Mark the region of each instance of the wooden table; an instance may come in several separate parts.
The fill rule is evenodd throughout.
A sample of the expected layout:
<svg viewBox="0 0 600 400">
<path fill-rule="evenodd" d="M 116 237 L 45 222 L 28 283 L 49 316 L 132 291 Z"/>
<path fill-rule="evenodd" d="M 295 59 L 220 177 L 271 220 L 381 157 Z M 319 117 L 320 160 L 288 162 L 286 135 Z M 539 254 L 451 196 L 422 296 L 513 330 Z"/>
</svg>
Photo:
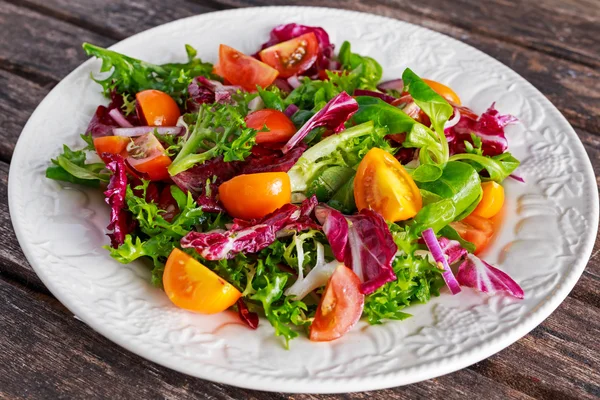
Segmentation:
<svg viewBox="0 0 600 400">
<path fill-rule="evenodd" d="M 81 47 L 83 41 L 108 46 L 133 34 L 179 18 L 227 8 L 290 3 L 354 9 L 389 16 L 437 30 L 470 44 L 505 63 L 540 89 L 560 110 L 575 128 L 600 176 L 600 0 L 538 0 L 534 1 L 500 0 L 374 0 L 361 2 L 357 0 L 262 1 L 258 0 L 135 0 L 0 0 L 0 238 L 0 398 L 56 399 L 61 398 L 204 398 L 283 399 L 334 398 L 330 396 L 292 395 L 250 391 L 200 380 L 170 370 L 143 359 L 115 345 L 78 320 L 50 294 L 27 263 L 17 242 L 10 221 L 6 195 L 9 164 L 14 147 L 23 126 L 36 106 L 56 83 L 86 59 Z M 339 396 L 345 398 L 471 398 L 478 399 L 533 398 L 588 399 L 600 397 L 600 244 L 597 240 L 592 257 L 577 285 L 567 299 L 545 322 L 513 345 L 492 357 L 452 374 L 405 387 L 369 393 L 356 393 Z"/>
</svg>

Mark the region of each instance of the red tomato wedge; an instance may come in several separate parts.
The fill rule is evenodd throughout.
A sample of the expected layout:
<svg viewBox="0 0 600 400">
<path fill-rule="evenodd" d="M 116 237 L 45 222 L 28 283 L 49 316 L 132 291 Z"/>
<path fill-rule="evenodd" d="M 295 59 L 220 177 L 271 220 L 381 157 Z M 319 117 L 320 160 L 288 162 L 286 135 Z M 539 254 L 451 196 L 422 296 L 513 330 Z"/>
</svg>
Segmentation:
<svg viewBox="0 0 600 400">
<path fill-rule="evenodd" d="M 364 305 L 364 296 L 360 291 L 360 280 L 356 274 L 350 269 L 343 265 L 339 265 L 329 279 L 316 313 L 315 318 L 311 324 L 309 337 L 311 341 L 330 341 L 339 338 L 349 331 L 358 321 L 361 317 Z"/>
<path fill-rule="evenodd" d="M 274 109 L 263 109 L 251 113 L 246 116 L 245 121 L 247 126 L 257 130 L 256 143 L 276 143 L 288 141 L 296 132 L 296 128 L 292 121 L 282 112 Z M 266 125 L 268 131 L 261 132 Z"/>
<path fill-rule="evenodd" d="M 171 159 L 167 156 L 164 148 L 152 132 L 136 138 L 129 146 L 127 150 L 128 154 L 127 161 L 135 170 L 143 174 L 146 174 L 147 178 L 153 181 L 166 179 L 170 176 L 166 168 L 171 164 Z"/>
<path fill-rule="evenodd" d="M 257 85 L 265 88 L 272 84 L 278 75 L 278 71 L 270 66 L 250 56 L 248 56 L 228 46 L 221 44 L 219 50 L 219 62 L 215 72 L 217 72 L 224 78 L 233 85 L 239 85 L 247 91 L 254 92 Z"/>
<path fill-rule="evenodd" d="M 358 209 L 369 208 L 382 215 L 385 220 L 395 222 L 413 218 L 422 207 L 422 198 L 419 190 L 412 178 L 396 158 L 389 153 L 379 148 L 372 148 L 359 164 L 354 182 L 354 196 Z"/>
<path fill-rule="evenodd" d="M 472 214 L 460 221 L 453 222 L 449 225 L 455 229 L 460 236 L 465 240 L 475 244 L 475 254 L 477 254 L 484 250 L 489 243 L 494 233 L 494 226 L 491 220 Z"/>
<path fill-rule="evenodd" d="M 180 115 L 180 111 L 176 102 L 168 94 L 158 90 L 144 90 L 136 94 L 136 98 L 138 111 L 138 116 L 150 126 L 175 126 Z"/>
<path fill-rule="evenodd" d="M 279 76 L 283 78 L 287 78 L 301 73 L 309 69 L 317 59 L 319 50 L 319 45 L 318 40 L 315 34 L 311 32 L 264 49 L 259 54 L 260 59 L 267 64 L 279 71 Z"/>
</svg>

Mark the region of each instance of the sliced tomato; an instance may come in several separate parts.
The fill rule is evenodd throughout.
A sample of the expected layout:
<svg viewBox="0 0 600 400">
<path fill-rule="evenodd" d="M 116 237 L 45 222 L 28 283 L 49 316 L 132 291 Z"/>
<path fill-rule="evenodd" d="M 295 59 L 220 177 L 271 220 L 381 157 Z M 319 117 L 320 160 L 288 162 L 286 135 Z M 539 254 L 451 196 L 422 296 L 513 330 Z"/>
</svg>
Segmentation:
<svg viewBox="0 0 600 400">
<path fill-rule="evenodd" d="M 460 236 L 465 240 L 474 244 L 476 249 L 474 254 L 477 254 L 484 250 L 489 243 L 494 233 L 494 226 L 491 220 L 472 214 L 460 221 L 453 222 L 449 225 L 455 229 Z"/>
<path fill-rule="evenodd" d="M 383 216 L 385 220 L 393 222 L 405 220 L 414 217 L 422 207 L 422 198 L 419 190 L 412 178 L 396 158 L 389 153 L 379 148 L 372 148 L 359 164 L 354 182 L 354 197 L 358 209 L 369 208 Z"/>
<path fill-rule="evenodd" d="M 171 159 L 167 156 L 164 148 L 153 133 L 148 133 L 134 139 L 128 146 L 127 151 L 128 154 L 127 161 L 135 170 L 145 175 L 149 179 L 154 181 L 159 180 L 163 180 L 169 178 L 169 174 L 167 168 L 171 163 Z"/>
<path fill-rule="evenodd" d="M 427 85 L 441 96 L 445 98 L 447 101 L 457 104 L 455 105 L 460 105 L 461 101 L 458 95 L 449 87 L 436 81 L 431 80 L 427 79 L 422 79 Z"/>
<path fill-rule="evenodd" d="M 163 276 L 163 284 L 165 292 L 171 301 L 178 307 L 192 311 L 208 314 L 221 312 L 232 306 L 241 297 L 241 293 L 233 286 L 196 260 L 179 249 L 174 248 L 167 261 Z"/>
<path fill-rule="evenodd" d="M 283 78 L 287 78 L 301 73 L 307 70 L 314 64 L 317 59 L 319 51 L 319 43 L 315 34 L 311 32 L 267 48 L 259 52 L 259 56 L 262 61 L 274 68 L 279 72 L 279 76 Z"/>
<path fill-rule="evenodd" d="M 296 132 L 296 128 L 292 121 L 283 112 L 273 109 L 263 109 L 251 113 L 246 116 L 245 121 L 247 126 L 257 130 L 256 143 L 274 143 L 285 142 L 291 138 Z M 265 126 L 269 131 L 262 131 Z"/>
<path fill-rule="evenodd" d="M 500 212 L 504 203 L 504 188 L 499 184 L 492 181 L 481 183 L 483 194 L 482 199 L 474 210 L 473 209 L 472 215 L 476 215 L 485 218 L 491 218 Z"/>
<path fill-rule="evenodd" d="M 328 282 L 320 303 L 317 309 L 315 317 L 310 327 L 310 332 L 309 337 L 311 341 L 330 341 L 339 338 L 349 331 L 358 321 L 361 317 L 364 305 L 364 296 L 360 291 L 360 280 L 356 274 L 350 269 L 343 265 L 339 265 L 330 278 Z"/>
<path fill-rule="evenodd" d="M 138 117 L 148 125 L 151 126 L 174 126 L 180 116 L 180 111 L 176 102 L 168 94 L 158 90 L 147 90 L 136 93 L 136 105 L 138 112 Z"/>
<path fill-rule="evenodd" d="M 278 75 L 278 71 L 270 66 L 250 56 L 248 56 L 228 46 L 221 44 L 219 51 L 219 60 L 217 72 L 219 72 L 221 76 L 234 85 L 239 85 L 247 91 L 252 92 L 256 91 L 256 85 L 260 86 L 264 88 L 272 84 Z"/>
<path fill-rule="evenodd" d="M 126 150 L 127 146 L 131 141 L 131 139 L 127 137 L 115 136 L 104 136 L 102 137 L 98 137 L 93 139 L 94 146 L 99 156 L 106 162 L 108 161 L 103 158 L 103 153 L 115 154 L 119 154 L 127 158 L 127 154 Z"/>
<path fill-rule="evenodd" d="M 289 176 L 284 172 L 267 172 L 254 174 L 240 175 L 235 177 L 219 186 L 219 198 L 222 203 L 229 214 L 234 217 L 248 220 L 263 217 L 284 205 L 291 202 L 291 185 Z"/>
</svg>

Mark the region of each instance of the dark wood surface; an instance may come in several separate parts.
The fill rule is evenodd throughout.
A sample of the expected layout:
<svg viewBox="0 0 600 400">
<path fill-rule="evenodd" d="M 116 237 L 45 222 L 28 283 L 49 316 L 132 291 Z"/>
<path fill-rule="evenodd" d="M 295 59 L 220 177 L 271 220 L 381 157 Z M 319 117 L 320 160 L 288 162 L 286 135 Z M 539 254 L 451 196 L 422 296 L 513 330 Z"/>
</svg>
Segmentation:
<svg viewBox="0 0 600 400">
<path fill-rule="evenodd" d="M 592 160 L 596 174 L 600 177 L 600 0 L 539 0 L 533 1 L 485 0 L 378 0 L 366 2 L 355 0 L 286 1 L 234 0 L 135 0 L 0 0 L 0 238 L 0 398 L 58 399 L 63 398 L 104 398 L 323 399 L 336 398 L 361 399 L 371 397 L 397 399 L 427 398 L 522 399 L 600 399 L 600 242 L 596 242 L 591 260 L 577 285 L 562 305 L 545 321 L 528 335 L 494 356 L 455 373 L 409 386 L 368 393 L 355 393 L 337 396 L 295 395 L 251 391 L 192 378 L 149 362 L 113 344 L 78 320 L 50 294 L 25 260 L 15 237 L 10 220 L 6 195 L 9 163 L 20 131 L 37 105 L 54 85 L 86 58 L 80 46 L 83 41 L 109 45 L 130 35 L 176 19 L 216 10 L 259 5 L 290 4 L 316 5 L 365 11 L 392 17 L 427 27 L 457 38 L 500 60 L 530 81 L 555 104 L 575 128 Z"/>
</svg>

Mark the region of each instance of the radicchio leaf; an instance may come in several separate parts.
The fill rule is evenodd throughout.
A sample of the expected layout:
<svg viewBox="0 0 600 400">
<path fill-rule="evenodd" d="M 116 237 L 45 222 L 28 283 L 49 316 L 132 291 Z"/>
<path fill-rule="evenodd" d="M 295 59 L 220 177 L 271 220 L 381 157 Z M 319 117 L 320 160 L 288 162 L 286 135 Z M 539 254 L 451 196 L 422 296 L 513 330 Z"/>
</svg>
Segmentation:
<svg viewBox="0 0 600 400">
<path fill-rule="evenodd" d="M 478 136 L 482 142 L 482 148 L 484 156 L 494 156 L 504 153 L 508 148 L 508 142 L 505 135 L 504 128 L 508 125 L 517 122 L 517 118 L 511 115 L 501 115 L 494 107 L 495 102 L 479 117 L 469 109 L 465 107 L 455 106 L 460 112 L 460 119 L 458 123 L 452 127 L 444 130 L 447 138 L 451 154 L 465 153 L 465 140 L 473 144 L 471 134 Z"/>
<path fill-rule="evenodd" d="M 473 288 L 479 291 L 490 294 L 494 294 L 500 292 L 504 292 L 519 299 L 524 299 L 524 291 L 513 279 L 504 272 L 496 268 L 484 261 L 473 255 L 469 254 L 459 267 L 457 279 L 461 285 Z"/>
<path fill-rule="evenodd" d="M 217 230 L 205 233 L 192 231 L 180 240 L 183 248 L 195 248 L 198 253 L 207 260 L 213 260 L 230 259 L 240 252 L 255 253 L 267 247 L 275 241 L 279 233 L 292 230 L 297 231 L 315 227 L 315 223 L 309 218 L 316 203 L 316 198 L 305 199 L 301 206 L 287 204 L 261 219 L 249 221 L 235 220 L 230 230 Z"/>
<path fill-rule="evenodd" d="M 357 215 L 345 216 L 330 207 L 319 205 L 315 215 L 324 226 L 324 231 L 336 258 L 354 271 L 361 281 L 361 293 L 366 295 L 371 293 L 388 282 L 395 280 L 396 276 L 392 268 L 392 262 L 398 249 L 384 219 L 374 211 L 367 209 L 361 210 Z M 343 224 L 340 215 L 345 220 Z"/>
<path fill-rule="evenodd" d="M 287 172 L 293 167 L 308 147 L 305 143 L 300 143 L 293 149 L 286 154 L 283 154 L 281 150 L 275 150 L 260 146 L 255 146 L 251 149 L 252 153 L 241 166 L 240 173 L 245 174 L 268 172 Z"/>
<path fill-rule="evenodd" d="M 468 254 L 467 250 L 463 248 L 459 242 L 455 240 L 450 240 L 444 237 L 440 237 L 438 241 L 442 251 L 445 255 L 449 264 L 452 265 L 457 261 L 461 259 Z"/>
<path fill-rule="evenodd" d="M 107 189 L 104 193 L 106 197 L 105 201 L 111 207 L 110 222 L 106 229 L 113 231 L 107 235 L 110 237 L 112 247 L 116 248 L 123 244 L 125 239 L 126 234 L 130 232 L 131 222 L 125 209 L 125 198 L 127 187 L 127 179 L 125 162 L 122 156 L 105 153 L 102 155 L 109 161 L 105 166 L 112 174 Z"/>
<path fill-rule="evenodd" d="M 197 202 L 203 211 L 208 212 L 220 212 L 224 209 L 217 200 L 218 186 L 222 183 L 234 177 L 238 172 L 239 166 L 237 162 L 225 162 L 222 156 L 219 156 L 173 176 L 172 179 L 177 186 L 186 193 L 191 192 L 193 196 L 197 198 Z"/>
<path fill-rule="evenodd" d="M 237 302 L 238 314 L 240 318 L 246 325 L 252 329 L 257 329 L 259 324 L 259 317 L 257 313 L 249 311 L 249 310 L 242 298 L 240 298 Z"/>
<path fill-rule="evenodd" d="M 94 138 L 113 135 L 113 128 L 118 128 L 122 126 L 109 115 L 110 111 L 114 109 L 121 110 L 124 103 L 122 96 L 115 92 L 111 92 L 111 101 L 108 106 L 99 105 L 96 110 L 86 129 L 86 133 L 91 135 Z M 140 125 L 135 113 L 131 115 L 125 118 L 127 122 L 134 126 Z"/>
<path fill-rule="evenodd" d="M 350 96 L 344 91 L 331 100 L 318 112 L 307 121 L 282 148 L 283 154 L 287 153 L 308 135 L 314 129 L 318 127 L 325 127 L 332 130 L 336 133 L 344 129 L 345 122 L 357 111 L 359 106 L 355 99 Z"/>
<path fill-rule="evenodd" d="M 214 80 L 210 80 L 202 76 L 197 76 L 188 86 L 189 98 L 186 105 L 188 111 L 193 112 L 198 110 L 201 104 L 224 103 L 232 102 L 231 95 L 242 89 L 240 86 L 226 85 Z"/>
<path fill-rule="evenodd" d="M 374 91 L 361 89 L 355 89 L 353 95 L 356 96 L 366 96 L 375 97 L 379 98 L 387 103 L 391 104 L 393 102 L 398 99 L 394 97 L 381 92 Z"/>
</svg>

